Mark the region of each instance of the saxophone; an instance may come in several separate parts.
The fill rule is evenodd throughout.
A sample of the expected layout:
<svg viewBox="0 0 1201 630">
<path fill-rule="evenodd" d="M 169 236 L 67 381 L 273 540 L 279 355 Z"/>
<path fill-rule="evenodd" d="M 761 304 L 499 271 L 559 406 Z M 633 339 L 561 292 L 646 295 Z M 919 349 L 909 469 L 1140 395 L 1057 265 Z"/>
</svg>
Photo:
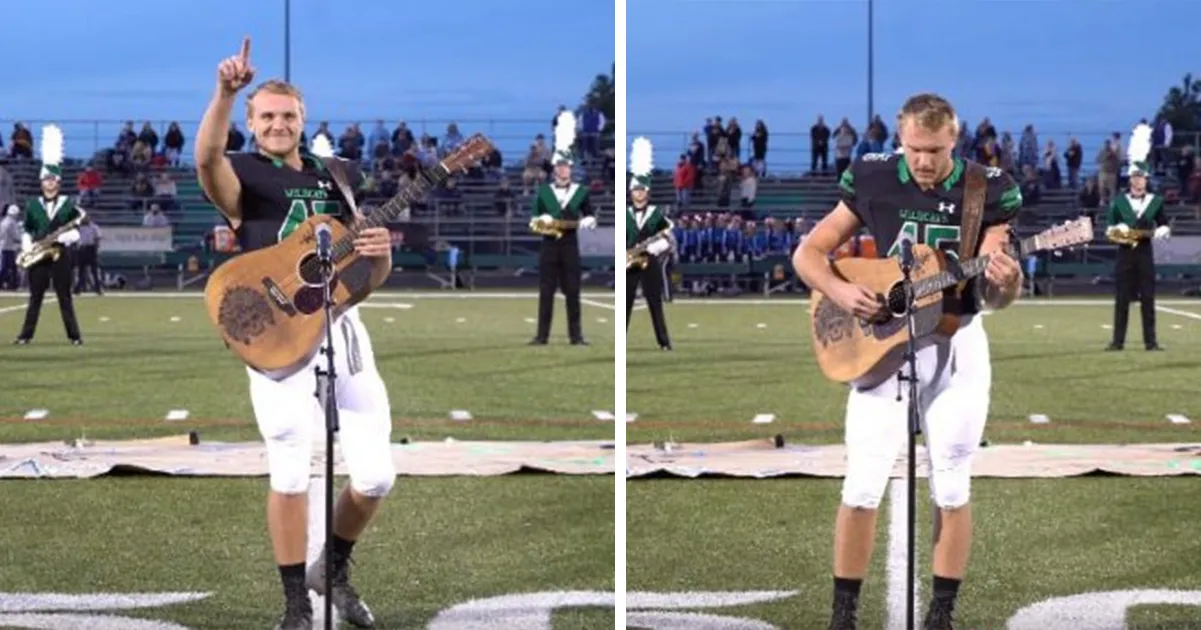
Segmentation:
<svg viewBox="0 0 1201 630">
<path fill-rule="evenodd" d="M 33 242 L 30 248 L 19 253 L 16 263 L 22 268 L 27 269 L 44 260 L 57 261 L 62 254 L 64 246 L 57 242 L 58 237 L 65 233 L 78 228 L 83 222 L 87 215 L 83 210 L 77 207 L 79 216 L 53 231 L 40 240 Z"/>
<path fill-rule="evenodd" d="M 552 220 L 548 222 L 542 222 L 536 217 L 530 220 L 529 227 L 532 232 L 538 234 L 546 236 L 552 236 L 559 240 L 562 237 L 566 230 L 578 228 L 578 221 L 572 220 Z"/>
<path fill-rule="evenodd" d="M 1130 229 L 1125 232 L 1118 231 L 1114 226 L 1107 228 L 1106 235 L 1107 239 L 1115 244 L 1137 246 L 1142 239 L 1154 237 L 1154 231 L 1150 230 L 1134 229 Z"/>
<path fill-rule="evenodd" d="M 649 265 L 650 257 L 647 251 L 647 247 L 652 243 L 662 238 L 669 238 L 672 228 L 668 227 L 641 242 L 636 244 L 631 248 L 627 249 L 626 266 L 627 270 L 637 267 L 639 269 L 644 269 Z"/>
</svg>

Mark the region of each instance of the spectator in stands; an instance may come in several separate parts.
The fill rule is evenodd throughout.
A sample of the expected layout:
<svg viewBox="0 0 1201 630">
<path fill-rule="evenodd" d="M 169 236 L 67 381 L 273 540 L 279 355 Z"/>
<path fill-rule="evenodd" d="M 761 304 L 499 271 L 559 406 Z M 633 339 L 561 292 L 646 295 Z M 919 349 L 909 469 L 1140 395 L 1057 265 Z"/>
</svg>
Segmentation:
<svg viewBox="0 0 1201 630">
<path fill-rule="evenodd" d="M 811 164 L 810 171 L 814 173 L 818 172 L 825 173 L 828 169 L 829 144 L 831 136 L 831 132 L 824 120 L 824 116 L 819 115 L 815 123 L 810 130 Z M 820 172 L 818 165 L 820 161 Z"/>
<path fill-rule="evenodd" d="M 984 117 L 977 127 L 974 142 L 974 144 L 979 144 L 988 138 L 992 138 L 995 142 L 998 137 L 997 130 L 988 117 Z"/>
<path fill-rule="evenodd" d="M 743 134 L 740 124 L 736 117 L 731 117 L 726 128 L 726 135 L 728 147 L 728 154 L 737 160 L 741 160 L 741 142 Z"/>
<path fill-rule="evenodd" d="M 1189 202 L 1196 203 L 1201 202 L 1201 157 L 1193 156 L 1191 148 L 1186 146 L 1186 156 L 1191 159 L 1192 164 L 1181 180 L 1182 184 L 1186 186 L 1188 198 Z"/>
<path fill-rule="evenodd" d="M 694 167 L 696 175 L 695 180 L 694 191 L 703 189 L 703 183 L 707 161 L 706 150 L 699 133 L 693 133 L 687 151 L 689 157 L 689 161 Z"/>
<path fill-rule="evenodd" d="M 23 123 L 18 122 L 13 125 L 13 131 L 11 135 L 11 143 L 10 156 L 15 159 L 33 159 L 33 138 L 31 133 Z"/>
<path fill-rule="evenodd" d="M 176 206 L 177 188 L 177 184 L 168 172 L 162 171 L 156 177 L 153 184 L 153 192 L 155 201 L 161 205 L 164 209 L 171 209 Z"/>
<path fill-rule="evenodd" d="M 838 127 L 834 135 L 835 151 L 835 163 L 836 173 L 839 177 L 848 168 L 851 162 L 852 153 L 858 143 L 858 134 L 847 118 L 844 117 Z"/>
<path fill-rule="evenodd" d="M 415 152 L 415 157 L 417 161 L 422 167 L 427 169 L 432 168 L 438 163 L 438 157 L 437 140 L 427 134 L 423 134 L 419 142 L 418 148 Z"/>
<path fill-rule="evenodd" d="M 373 155 L 379 145 L 384 145 L 384 150 L 385 154 L 390 153 L 390 134 L 387 129 L 383 120 L 379 119 L 376 123 L 369 137 L 368 144 L 371 148 Z"/>
<path fill-rule="evenodd" d="M 1152 137 L 1153 148 L 1151 155 L 1151 163 L 1157 175 L 1162 175 L 1169 161 L 1169 153 L 1173 140 L 1173 126 L 1162 116 L 1157 116 L 1153 130 Z"/>
<path fill-rule="evenodd" d="M 1024 175 L 1027 166 L 1038 168 L 1040 157 L 1038 145 L 1038 140 L 1033 125 L 1028 124 L 1024 129 L 1020 140 L 1017 164 L 1018 167 Z"/>
<path fill-rule="evenodd" d="M 231 152 L 240 152 L 245 148 L 246 142 L 246 137 L 238 127 L 236 122 L 231 122 L 229 131 L 227 135 L 226 147 L 226 151 Z"/>
<path fill-rule="evenodd" d="M 95 203 L 99 198 L 103 185 L 103 179 L 101 175 L 92 165 L 88 165 L 77 177 L 77 187 L 79 191 L 79 204 L 85 207 L 89 207 Z"/>
<path fill-rule="evenodd" d="M 413 133 L 407 126 L 406 122 L 400 121 L 391 136 L 393 155 L 398 156 L 403 155 L 409 151 L 415 145 L 415 139 Z"/>
<path fill-rule="evenodd" d="M 690 205 L 692 192 L 696 185 L 696 167 L 689 162 L 687 154 L 681 154 L 675 169 L 673 180 L 676 196 L 676 205 L 681 210 L 686 210 Z"/>
<path fill-rule="evenodd" d="M 177 121 L 170 122 L 170 124 L 167 132 L 163 140 L 163 153 L 168 163 L 172 166 L 179 166 L 180 162 L 180 157 L 185 144 L 185 138 Z"/>
<path fill-rule="evenodd" d="M 731 203 L 733 189 L 739 177 L 739 166 L 738 161 L 731 156 L 722 156 L 718 165 L 717 196 L 716 205 L 720 208 L 728 208 Z M 719 145 L 718 152 L 720 153 L 725 149 Z"/>
<path fill-rule="evenodd" d="M 150 147 L 139 140 L 134 145 L 130 157 L 130 161 L 135 171 L 140 172 L 148 170 L 153 157 L 153 153 Z"/>
<path fill-rule="evenodd" d="M 1084 210 L 1086 215 L 1095 219 L 1097 211 L 1101 204 L 1101 195 L 1096 176 L 1087 178 L 1077 196 L 1077 200 L 1080 208 Z"/>
<path fill-rule="evenodd" d="M 146 174 L 139 172 L 136 175 L 131 186 L 129 206 L 132 209 L 144 209 L 147 201 L 153 197 L 154 190 Z"/>
<path fill-rule="evenodd" d="M 999 150 L 993 137 L 985 137 L 982 142 L 977 143 L 976 161 L 981 164 L 986 166 L 997 167 L 1001 166 L 1001 155 Z"/>
<path fill-rule="evenodd" d="M 390 198 L 394 196 L 399 192 L 397 176 L 397 172 L 394 169 L 386 168 L 380 171 L 376 184 L 378 194 L 386 198 Z"/>
<path fill-rule="evenodd" d="M 974 155 L 974 145 L 973 138 L 968 131 L 968 125 L 966 121 L 961 121 L 958 139 L 954 149 L 954 154 L 960 158 L 967 158 Z"/>
<path fill-rule="evenodd" d="M 451 153 L 464 143 L 466 139 L 463 134 L 459 131 L 457 124 L 452 122 L 448 124 L 446 133 L 441 144 L 440 150 L 442 157 Z"/>
<path fill-rule="evenodd" d="M 1068 173 L 1068 186 L 1073 190 L 1077 190 L 1079 183 L 1079 176 L 1083 158 L 1083 150 L 1077 138 L 1072 136 L 1069 140 L 1069 145 L 1063 155 Z"/>
<path fill-rule="evenodd" d="M 0 208 L 6 208 L 10 205 L 17 204 L 15 184 L 12 176 L 2 163 L 0 163 Z"/>
<path fill-rule="evenodd" d="M 151 203 L 143 218 L 143 227 L 166 227 L 170 225 L 168 218 L 163 212 L 158 203 Z"/>
<path fill-rule="evenodd" d="M 133 128 L 134 125 L 132 121 L 126 121 L 122 129 L 119 133 L 114 146 L 115 150 L 124 154 L 127 160 L 130 155 L 134 145 L 137 141 L 137 135 Z"/>
<path fill-rule="evenodd" d="M 158 154 L 159 137 L 150 121 L 145 121 L 141 130 L 138 136 L 138 141 L 147 147 L 152 156 Z"/>
<path fill-rule="evenodd" d="M 17 269 L 17 259 L 21 244 L 23 232 L 22 222 L 19 218 L 20 210 L 17 204 L 13 203 L 5 206 L 5 215 L 0 221 L 0 289 L 5 289 L 16 292 L 20 287 L 20 280 Z"/>
<path fill-rule="evenodd" d="M 751 156 L 750 165 L 760 177 L 766 177 L 766 158 L 768 147 L 768 142 L 769 134 L 764 121 L 760 119 L 755 122 L 752 134 L 750 138 Z"/>
<path fill-rule="evenodd" d="M 1016 178 L 1020 173 L 1020 168 L 1016 165 L 1017 150 L 1011 133 L 1007 131 L 1002 133 L 1001 137 L 999 154 L 1000 158 L 999 166 L 1003 170 Z"/>
<path fill-rule="evenodd" d="M 741 248 L 744 260 L 751 261 L 761 259 L 767 254 L 767 250 L 768 242 L 766 233 L 760 229 L 756 222 L 747 220 L 743 229 Z"/>
<path fill-rule="evenodd" d="M 721 230 L 716 233 L 714 262 L 735 262 L 745 255 L 747 250 L 745 230 L 742 218 L 724 213 L 717 218 L 716 224 Z"/>
<path fill-rule="evenodd" d="M 1048 140 L 1043 155 L 1043 183 L 1046 190 L 1057 190 L 1061 188 L 1062 178 L 1059 163 L 1059 157 L 1054 140 Z"/>
<path fill-rule="evenodd" d="M 1118 174 L 1121 164 L 1121 159 L 1118 147 L 1114 145 L 1114 140 L 1110 139 L 1101 146 L 1096 159 L 1098 166 L 1098 173 L 1097 177 L 1102 205 L 1107 206 L 1117 197 L 1117 182 Z"/>
<path fill-rule="evenodd" d="M 710 261 L 716 256 L 716 244 L 719 240 L 720 231 L 724 229 L 716 224 L 716 217 L 711 213 L 706 213 L 700 220 L 698 227 L 698 247 L 697 254 L 700 261 Z"/>
<path fill-rule="evenodd" d="M 719 144 L 725 137 L 725 131 L 722 122 L 722 118 L 719 116 L 706 120 L 703 132 L 706 140 L 707 158 L 707 164 L 715 164 L 717 161 L 717 152 Z"/>
<path fill-rule="evenodd" d="M 340 157 L 352 161 L 361 161 L 363 158 L 363 147 L 365 146 L 366 140 L 360 130 L 358 123 L 351 123 L 344 131 L 338 140 L 339 153 Z"/>
<path fill-rule="evenodd" d="M 461 213 L 463 202 L 461 189 L 459 189 L 456 178 L 451 177 L 447 179 L 442 187 L 435 192 L 436 200 L 436 208 L 439 213 L 451 215 Z"/>
<path fill-rule="evenodd" d="M 743 165 L 741 170 L 739 186 L 740 198 L 740 206 L 743 210 L 743 217 L 750 213 L 754 206 L 757 198 L 757 192 L 758 178 L 753 169 L 748 165 Z"/>
<path fill-rule="evenodd" d="M 532 195 L 532 190 L 541 184 L 548 176 L 544 165 L 549 161 L 550 153 L 545 144 L 544 136 L 539 134 L 532 145 L 526 159 L 522 174 L 523 194 L 527 196 Z"/>
<path fill-rule="evenodd" d="M 1027 164 L 1022 166 L 1022 176 L 1020 180 L 1020 187 L 1024 203 L 1028 206 L 1033 206 L 1037 205 L 1041 196 L 1042 186 L 1037 169 L 1032 165 Z"/>
</svg>

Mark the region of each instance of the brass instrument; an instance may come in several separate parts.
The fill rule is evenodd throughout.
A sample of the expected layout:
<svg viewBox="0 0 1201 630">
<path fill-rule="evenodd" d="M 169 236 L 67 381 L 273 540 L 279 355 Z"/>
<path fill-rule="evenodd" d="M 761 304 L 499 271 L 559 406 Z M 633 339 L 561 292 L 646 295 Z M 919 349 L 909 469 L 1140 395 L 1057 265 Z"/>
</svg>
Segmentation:
<svg viewBox="0 0 1201 630">
<path fill-rule="evenodd" d="M 547 236 L 553 236 L 557 239 L 561 238 L 566 230 L 578 228 L 578 221 L 572 220 L 552 220 L 548 222 L 541 222 L 537 216 L 530 221 L 529 226 L 532 232 Z"/>
<path fill-rule="evenodd" d="M 28 269 L 34 265 L 46 259 L 56 262 L 62 254 L 64 246 L 57 242 L 58 237 L 65 233 L 78 228 L 83 222 L 87 215 L 82 209 L 75 207 L 79 211 L 79 216 L 55 230 L 40 240 L 33 242 L 30 248 L 19 253 L 17 260 L 17 264 L 24 269 Z"/>
<path fill-rule="evenodd" d="M 668 227 L 655 234 L 641 242 L 636 244 L 631 248 L 627 249 L 626 270 L 636 267 L 640 269 L 644 269 L 649 265 L 650 257 L 647 251 L 647 247 L 652 243 L 661 238 L 668 238 L 671 233 L 672 228 Z"/>
<path fill-rule="evenodd" d="M 1150 230 L 1132 229 L 1125 232 L 1118 231 L 1115 226 L 1110 226 L 1105 233 L 1108 240 L 1116 244 L 1137 246 L 1141 239 L 1150 238 L 1154 236 L 1154 231 Z"/>
</svg>

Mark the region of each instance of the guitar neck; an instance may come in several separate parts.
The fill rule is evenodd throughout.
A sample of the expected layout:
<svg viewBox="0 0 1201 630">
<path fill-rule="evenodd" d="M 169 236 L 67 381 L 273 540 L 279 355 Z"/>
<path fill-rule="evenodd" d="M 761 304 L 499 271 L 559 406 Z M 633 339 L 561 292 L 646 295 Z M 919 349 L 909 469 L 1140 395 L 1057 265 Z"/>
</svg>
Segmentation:
<svg viewBox="0 0 1201 630">
<path fill-rule="evenodd" d="M 380 207 L 376 209 L 359 224 L 351 228 L 345 236 L 333 245 L 332 254 L 335 261 L 339 261 L 354 252 L 354 240 L 362 229 L 374 227 L 383 227 L 399 218 L 406 208 L 426 197 L 428 193 L 448 178 L 450 173 L 441 163 L 426 172 L 418 172 L 415 177 L 403 190 Z"/>
<path fill-rule="evenodd" d="M 961 282 L 983 274 L 988 265 L 990 255 L 984 255 L 960 263 L 957 268 L 953 268 L 915 282 L 913 288 L 915 296 L 919 298 L 940 292 Z M 1034 237 L 1020 240 L 1017 248 L 1007 245 L 1006 252 L 1020 261 L 1030 254 L 1040 250 Z"/>
</svg>

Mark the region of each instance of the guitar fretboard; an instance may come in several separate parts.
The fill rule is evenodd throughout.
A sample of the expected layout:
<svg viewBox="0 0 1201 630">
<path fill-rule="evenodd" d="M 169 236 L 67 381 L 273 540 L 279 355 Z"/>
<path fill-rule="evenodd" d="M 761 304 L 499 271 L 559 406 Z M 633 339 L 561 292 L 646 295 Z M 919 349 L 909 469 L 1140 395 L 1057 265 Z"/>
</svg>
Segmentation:
<svg viewBox="0 0 1201 630">
<path fill-rule="evenodd" d="M 402 191 L 369 215 L 358 225 L 350 229 L 347 234 L 334 244 L 331 251 L 335 264 L 354 252 L 354 241 L 362 229 L 384 226 L 399 217 L 406 207 L 424 198 L 427 194 L 448 177 L 450 173 L 441 163 L 426 172 L 418 172 L 415 179 Z"/>
<path fill-rule="evenodd" d="M 913 287 L 915 297 L 919 298 L 939 292 L 951 287 L 963 281 L 983 274 L 988 265 L 990 255 L 984 255 L 962 262 L 956 267 L 952 258 L 951 262 L 952 268 L 914 282 Z M 1006 252 L 1020 261 L 1033 251 L 1037 251 L 1037 245 L 1034 238 L 1020 240 L 1017 250 L 1010 246 L 1006 245 Z"/>
</svg>

